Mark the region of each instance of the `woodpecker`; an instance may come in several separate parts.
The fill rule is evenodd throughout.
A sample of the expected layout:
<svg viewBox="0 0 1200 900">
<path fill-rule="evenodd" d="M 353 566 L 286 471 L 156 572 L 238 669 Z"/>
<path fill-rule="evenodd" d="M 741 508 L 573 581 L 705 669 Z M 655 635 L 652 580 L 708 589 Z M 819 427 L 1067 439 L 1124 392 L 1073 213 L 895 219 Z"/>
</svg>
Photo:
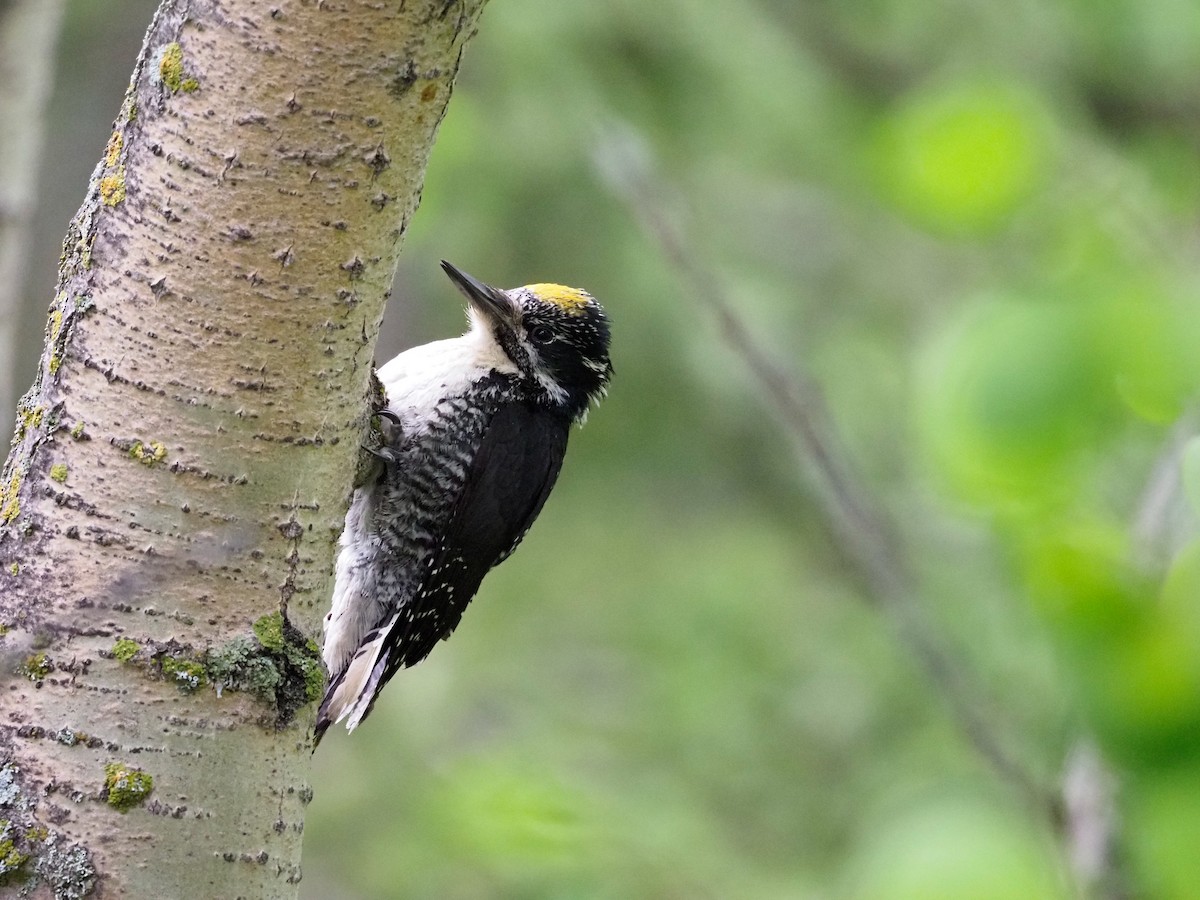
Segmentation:
<svg viewBox="0 0 1200 900">
<path fill-rule="evenodd" d="M 369 713 L 382 687 L 399 669 L 416 664 L 453 631 L 488 571 L 511 555 L 539 513 L 559 474 L 572 424 L 582 424 L 591 405 L 603 397 L 613 370 L 609 357 L 610 328 L 604 310 L 588 292 L 556 284 L 533 284 L 510 290 L 497 290 L 442 260 L 442 268 L 468 301 L 469 330 L 461 336 L 405 350 L 376 371 L 387 401 L 380 414 L 390 420 L 377 477 L 355 489 L 339 545 L 331 610 L 325 619 L 323 657 L 332 677 L 316 721 L 317 741 L 331 724 L 344 720 L 352 732 Z"/>
</svg>

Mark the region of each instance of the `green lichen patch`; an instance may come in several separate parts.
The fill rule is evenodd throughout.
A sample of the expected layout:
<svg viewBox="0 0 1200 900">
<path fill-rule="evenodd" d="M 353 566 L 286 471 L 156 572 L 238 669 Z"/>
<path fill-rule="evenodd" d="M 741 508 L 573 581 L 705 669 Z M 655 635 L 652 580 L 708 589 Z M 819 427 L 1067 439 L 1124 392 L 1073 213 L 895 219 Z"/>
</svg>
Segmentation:
<svg viewBox="0 0 1200 900">
<path fill-rule="evenodd" d="M 153 679 L 160 676 L 188 694 L 211 684 L 219 697 L 227 690 L 249 694 L 274 710 L 273 718 L 278 728 L 288 724 L 302 706 L 320 699 L 324 691 L 325 672 L 316 642 L 304 637 L 282 614 L 262 616 L 252 624 L 252 634 L 243 634 L 219 646 L 200 652 L 176 642 L 141 644 L 128 637 L 117 638 L 107 655 L 124 663 L 134 665 Z"/>
<path fill-rule="evenodd" d="M 17 674 L 36 682 L 43 680 L 55 668 L 45 652 L 38 652 L 27 657 L 17 666 Z"/>
<path fill-rule="evenodd" d="M 51 466 L 49 472 L 50 478 L 59 483 L 65 483 L 68 477 L 68 466 L 62 463 L 58 463 Z"/>
<path fill-rule="evenodd" d="M 17 576 L 20 571 L 20 565 L 16 562 L 12 562 L 9 567 L 9 573 L 13 576 Z"/>
<path fill-rule="evenodd" d="M 122 637 L 116 640 L 111 650 L 113 657 L 122 662 L 129 662 L 135 657 L 139 649 L 139 645 L 134 640 Z"/>
<path fill-rule="evenodd" d="M 259 618 L 253 624 L 254 640 L 245 635 L 209 652 L 207 662 L 208 675 L 219 690 L 228 689 L 248 692 L 277 708 L 277 726 L 287 725 L 302 706 L 320 699 L 324 690 L 325 672 L 316 642 L 306 638 L 280 612 Z"/>
<path fill-rule="evenodd" d="M 113 658 L 123 663 L 133 664 L 152 677 L 159 677 L 173 684 L 186 694 L 198 690 L 211 681 L 202 655 L 193 652 L 190 647 L 172 641 L 162 644 L 153 643 L 145 647 L 127 636 L 116 640 L 109 652 Z"/>
<path fill-rule="evenodd" d="M 265 649 L 277 651 L 282 650 L 284 645 L 283 628 L 283 617 L 281 613 L 275 613 L 261 617 L 253 623 L 252 629 L 256 637 Z"/>
<path fill-rule="evenodd" d="M 104 770 L 105 774 L 103 796 L 108 804 L 123 813 L 143 803 L 153 789 L 153 777 L 142 770 L 119 762 L 105 764 Z"/>
<path fill-rule="evenodd" d="M 263 653 L 260 644 L 247 636 L 238 636 L 220 647 L 209 651 L 207 658 L 207 669 L 209 677 L 220 695 L 223 690 L 229 690 L 249 693 L 268 703 L 275 703 L 276 691 L 282 679 L 278 670 L 271 658 Z"/>
<path fill-rule="evenodd" d="M 288 714 L 289 719 L 300 708 L 308 703 L 319 701 L 323 695 L 326 677 L 319 649 L 313 640 L 305 640 L 301 643 L 287 643 L 285 651 L 287 664 L 285 668 L 288 690 L 287 703 L 291 708 Z"/>
<path fill-rule="evenodd" d="M 294 695 L 291 699 L 297 709 L 305 703 L 319 700 L 323 694 L 325 675 L 319 649 L 314 641 L 307 638 L 280 613 L 258 619 L 254 624 L 254 631 L 263 647 L 273 653 L 280 668 Z"/>
<path fill-rule="evenodd" d="M 8 819 L 0 819 L 0 885 L 7 884 L 11 878 L 29 860 L 29 854 L 21 851 L 16 843 L 13 824 Z"/>
<path fill-rule="evenodd" d="M 167 657 L 160 662 L 162 673 L 166 679 L 173 682 L 182 690 L 187 693 L 194 692 L 208 682 L 204 666 L 200 663 L 190 660 Z"/>
<path fill-rule="evenodd" d="M 61 358 L 57 355 L 52 355 L 49 361 L 49 369 L 52 374 L 57 374 L 58 371 L 61 365 Z"/>
<path fill-rule="evenodd" d="M 306 643 L 305 662 L 303 666 L 303 671 L 305 686 L 305 697 L 308 702 L 315 702 L 321 700 L 324 694 L 326 681 L 326 673 L 322 661 L 320 649 L 314 640 L 310 639 Z"/>
<path fill-rule="evenodd" d="M 153 467 L 167 457 L 167 450 L 164 444 L 158 441 L 152 441 L 147 444 L 137 440 L 129 450 L 129 456 L 148 466 Z"/>
<path fill-rule="evenodd" d="M 79 441 L 84 435 L 85 424 L 81 419 L 72 427 L 69 433 L 72 438 Z"/>
</svg>

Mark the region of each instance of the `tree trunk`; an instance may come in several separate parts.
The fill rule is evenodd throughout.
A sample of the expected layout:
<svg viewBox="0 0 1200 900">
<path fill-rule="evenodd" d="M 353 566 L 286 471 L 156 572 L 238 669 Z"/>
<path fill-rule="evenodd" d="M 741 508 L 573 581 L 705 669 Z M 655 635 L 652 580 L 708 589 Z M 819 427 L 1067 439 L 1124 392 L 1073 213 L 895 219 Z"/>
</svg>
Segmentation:
<svg viewBox="0 0 1200 900">
<path fill-rule="evenodd" d="M 0 613 L 6 705 L 0 738 L 0 877 L 15 885 L 36 880 L 36 896 L 205 897 L 288 897 L 296 894 L 314 706 L 324 677 L 315 642 L 329 596 L 331 565 L 366 421 L 374 340 L 405 227 L 418 201 L 426 159 L 483 1 L 165 0 L 152 23 L 110 140 L 67 238 L 37 378 L 19 405 L 16 433 L 0 486 Z"/>
<path fill-rule="evenodd" d="M 23 281 L 27 270 L 29 234 L 35 206 L 35 188 L 43 131 L 43 110 L 50 94 L 55 46 L 63 9 L 63 0 L 0 0 L 0 121 L 0 200 L 0 415 L 8 415 L 15 405 L 16 390 L 12 363 L 18 330 L 17 325 Z"/>
</svg>

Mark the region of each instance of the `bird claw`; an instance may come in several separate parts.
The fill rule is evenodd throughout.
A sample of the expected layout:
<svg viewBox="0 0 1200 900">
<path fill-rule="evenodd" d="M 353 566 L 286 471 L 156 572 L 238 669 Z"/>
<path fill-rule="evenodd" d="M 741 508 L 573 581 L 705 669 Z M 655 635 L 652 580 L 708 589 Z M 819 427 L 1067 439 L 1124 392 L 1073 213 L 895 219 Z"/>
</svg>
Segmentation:
<svg viewBox="0 0 1200 900">
<path fill-rule="evenodd" d="M 397 463 L 400 456 L 388 447 L 374 448 L 365 445 L 361 445 L 363 450 L 378 459 L 389 465 Z"/>
</svg>

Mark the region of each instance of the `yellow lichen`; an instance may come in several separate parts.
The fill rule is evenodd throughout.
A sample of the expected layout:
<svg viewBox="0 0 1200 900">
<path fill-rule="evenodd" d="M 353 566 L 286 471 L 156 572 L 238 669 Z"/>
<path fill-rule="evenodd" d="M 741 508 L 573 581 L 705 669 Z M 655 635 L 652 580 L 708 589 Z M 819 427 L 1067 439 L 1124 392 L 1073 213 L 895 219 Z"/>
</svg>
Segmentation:
<svg viewBox="0 0 1200 900">
<path fill-rule="evenodd" d="M 120 158 L 120 154 L 123 148 L 123 135 L 118 131 L 114 131 L 111 135 L 106 147 L 104 159 L 105 165 L 109 167 L 115 166 Z"/>
<path fill-rule="evenodd" d="M 525 286 L 527 290 L 534 294 L 538 299 L 558 307 L 568 314 L 577 316 L 583 314 L 585 309 L 592 299 L 587 293 L 578 289 L 554 283 L 539 283 Z"/>
<path fill-rule="evenodd" d="M 56 340 L 62 327 L 63 318 L 63 314 L 61 310 L 57 308 L 52 308 L 49 314 L 47 324 L 47 331 L 50 342 Z"/>
<path fill-rule="evenodd" d="M 113 173 L 102 177 L 99 182 L 99 190 L 102 201 L 107 206 L 114 207 L 125 200 L 126 196 L 125 169 L 121 166 Z"/>
<path fill-rule="evenodd" d="M 43 420 L 44 408 L 40 406 L 29 408 L 22 403 L 18 407 L 18 419 L 16 433 L 16 439 L 23 439 L 30 430 L 41 426 Z"/>
<path fill-rule="evenodd" d="M 185 71 L 183 60 L 183 53 L 181 45 L 177 42 L 172 42 L 163 48 L 158 66 L 158 72 L 162 82 L 172 93 L 183 91 L 189 93 L 196 91 L 200 86 L 199 81 Z"/>
<path fill-rule="evenodd" d="M 51 479 L 60 483 L 65 483 L 68 476 L 68 468 L 66 464 L 58 463 L 51 466 L 49 472 Z"/>
<path fill-rule="evenodd" d="M 153 441 L 148 444 L 138 441 L 129 450 L 129 456 L 148 466 L 153 466 L 162 461 L 167 455 L 167 450 L 164 444 L 158 441 Z"/>
<path fill-rule="evenodd" d="M 56 374 L 61 364 L 60 356 L 52 355 L 49 361 L 49 369 L 52 374 Z"/>
<path fill-rule="evenodd" d="M 181 45 L 177 42 L 171 42 L 163 50 L 159 65 L 159 74 L 164 84 L 173 91 L 178 91 L 183 77 L 183 58 Z"/>
<path fill-rule="evenodd" d="M 40 427 L 43 421 L 44 407 L 40 406 L 29 408 L 22 403 L 18 407 L 18 420 L 16 434 L 17 439 L 23 439 L 30 430 Z"/>
<path fill-rule="evenodd" d="M 21 479 L 19 474 L 14 474 L 0 498 L 0 524 L 9 524 L 19 516 L 20 512 L 19 490 L 21 485 Z"/>
</svg>

